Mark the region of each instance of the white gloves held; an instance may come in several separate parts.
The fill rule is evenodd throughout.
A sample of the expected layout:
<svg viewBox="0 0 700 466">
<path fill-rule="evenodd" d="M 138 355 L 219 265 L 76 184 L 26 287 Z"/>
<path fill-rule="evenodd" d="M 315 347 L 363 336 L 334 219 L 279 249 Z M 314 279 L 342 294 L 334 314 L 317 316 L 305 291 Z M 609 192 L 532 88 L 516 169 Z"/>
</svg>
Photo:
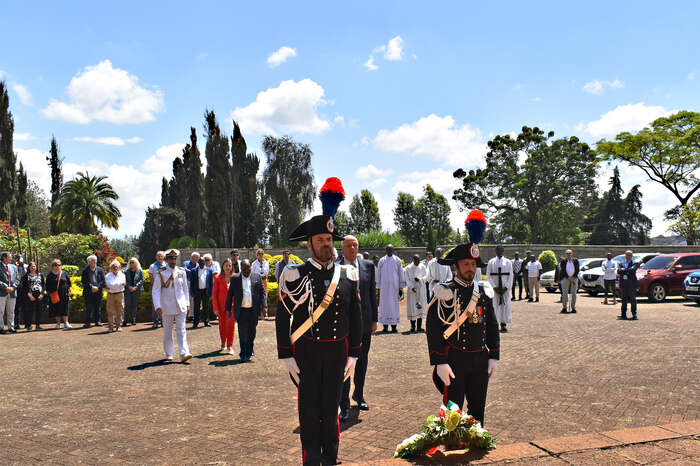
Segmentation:
<svg viewBox="0 0 700 466">
<path fill-rule="evenodd" d="M 440 364 L 436 366 L 436 371 L 438 376 L 442 381 L 445 386 L 450 386 L 451 382 L 450 378 L 456 378 L 452 370 L 448 364 Z"/>
<path fill-rule="evenodd" d="M 494 359 L 489 359 L 488 362 L 488 376 L 490 377 L 494 374 L 497 369 L 498 365 L 498 361 Z"/>
<path fill-rule="evenodd" d="M 283 361 L 287 370 L 296 383 L 299 384 L 300 380 L 299 378 L 300 370 L 294 358 L 291 357 L 283 359 Z M 348 357 L 344 370 L 344 380 L 346 380 L 354 374 L 356 364 L 358 357 Z"/>
<path fill-rule="evenodd" d="M 436 366 L 436 371 L 439 378 L 441 379 L 445 386 L 449 386 L 451 383 L 451 378 L 456 378 L 449 364 L 440 364 Z M 489 377 L 493 375 L 497 369 L 498 365 L 498 361 L 494 359 L 489 359 L 487 372 Z"/>
<path fill-rule="evenodd" d="M 356 363 L 358 359 L 357 357 L 348 357 L 347 360 L 344 371 L 344 381 L 348 379 L 354 374 Z"/>
<path fill-rule="evenodd" d="M 291 357 L 283 359 L 287 370 L 296 383 L 299 384 L 299 376 L 300 370 L 294 358 Z"/>
</svg>

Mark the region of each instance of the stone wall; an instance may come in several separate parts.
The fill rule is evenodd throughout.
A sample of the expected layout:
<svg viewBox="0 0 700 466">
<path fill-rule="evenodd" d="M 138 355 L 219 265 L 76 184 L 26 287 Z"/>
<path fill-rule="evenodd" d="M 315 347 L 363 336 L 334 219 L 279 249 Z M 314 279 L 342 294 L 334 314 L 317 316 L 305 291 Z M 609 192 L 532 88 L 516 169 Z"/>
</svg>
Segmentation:
<svg viewBox="0 0 700 466">
<path fill-rule="evenodd" d="M 609 251 L 615 256 L 621 254 L 630 249 L 637 253 L 645 252 L 652 253 L 700 252 L 700 245 L 696 246 L 632 246 L 610 245 L 598 245 L 574 246 L 551 244 L 504 244 L 506 257 L 512 258 L 515 251 L 520 252 L 520 257 L 524 258 L 526 250 L 530 250 L 538 256 L 543 250 L 553 250 L 558 257 L 564 255 L 566 249 L 570 248 L 574 251 L 574 255 L 579 258 L 604 258 Z M 404 247 L 395 249 L 395 254 L 408 263 L 414 254 L 419 254 L 422 259 L 425 255 L 426 249 L 422 247 Z M 209 253 L 219 262 L 230 256 L 231 248 L 204 248 L 196 250 L 201 254 Z M 495 245 L 481 244 L 482 258 L 486 261 L 495 256 Z M 239 248 L 240 258 L 245 259 L 255 260 L 255 248 Z M 291 252 L 304 260 L 309 257 L 308 250 L 304 248 L 292 248 Z M 193 249 L 182 249 L 178 263 L 181 264 L 189 258 Z M 383 249 L 365 249 L 360 247 L 361 252 L 368 251 L 371 257 L 375 255 L 382 257 L 385 253 Z M 281 253 L 284 249 L 280 248 L 271 248 L 264 251 L 273 256 Z M 441 246 L 446 251 L 453 246 Z"/>
</svg>

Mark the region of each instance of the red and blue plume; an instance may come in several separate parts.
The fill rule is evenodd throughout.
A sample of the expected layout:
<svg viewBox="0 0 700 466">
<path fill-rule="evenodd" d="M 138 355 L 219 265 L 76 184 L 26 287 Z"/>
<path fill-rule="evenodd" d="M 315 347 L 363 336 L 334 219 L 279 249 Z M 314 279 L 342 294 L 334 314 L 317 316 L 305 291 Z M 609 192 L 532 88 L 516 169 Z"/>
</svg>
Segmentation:
<svg viewBox="0 0 700 466">
<path fill-rule="evenodd" d="M 482 211 L 478 210 L 471 210 L 465 222 L 466 229 L 468 230 L 469 234 L 470 241 L 474 243 L 479 243 L 482 241 L 485 229 L 487 225 L 487 221 Z"/>
<path fill-rule="evenodd" d="M 320 191 L 319 197 L 322 204 L 323 215 L 329 216 L 334 218 L 340 204 L 345 198 L 345 192 L 340 179 L 332 177 L 326 180 Z"/>
</svg>

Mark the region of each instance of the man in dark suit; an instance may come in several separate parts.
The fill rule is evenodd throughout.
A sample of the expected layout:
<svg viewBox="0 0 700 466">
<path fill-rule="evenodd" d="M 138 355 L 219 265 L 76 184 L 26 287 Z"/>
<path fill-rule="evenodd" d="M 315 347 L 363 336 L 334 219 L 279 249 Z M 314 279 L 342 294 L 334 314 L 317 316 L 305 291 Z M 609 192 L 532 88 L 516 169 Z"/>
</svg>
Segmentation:
<svg viewBox="0 0 700 466">
<path fill-rule="evenodd" d="M 343 257 L 338 261 L 338 265 L 353 265 L 359 271 L 359 278 L 358 285 L 361 305 L 363 326 L 361 351 L 357 362 L 353 379 L 355 386 L 352 398 L 357 402 L 359 409 L 368 411 L 369 407 L 363 396 L 364 385 L 368 362 L 368 353 L 370 348 L 371 336 L 377 330 L 378 312 L 378 304 L 376 295 L 375 272 L 374 264 L 370 261 L 362 259 L 358 255 L 359 245 L 358 240 L 353 236 L 349 235 L 344 238 L 342 245 Z M 340 406 L 341 410 L 339 418 L 341 422 L 347 420 L 349 416 L 350 400 L 350 379 L 348 378 L 344 383 Z"/>
<path fill-rule="evenodd" d="M 579 264 L 579 260 L 575 258 L 572 250 L 568 249 L 566 252 L 566 257 L 559 263 L 559 283 L 561 288 L 562 304 L 562 308 L 561 313 L 566 314 L 567 312 L 567 305 L 569 301 L 569 295 L 571 296 L 570 305 L 571 313 L 576 313 L 576 301 L 579 282 L 578 277 L 580 269 Z"/>
<path fill-rule="evenodd" d="M 16 333 L 15 325 L 15 307 L 17 299 L 17 289 L 19 284 L 17 278 L 18 275 L 16 266 L 11 263 L 11 254 L 3 251 L 0 266 L 0 334 L 4 334 L 4 315 L 7 310 L 7 325 L 9 333 Z"/>
<path fill-rule="evenodd" d="M 97 265 L 97 258 L 94 254 L 87 258 L 88 266 L 82 272 L 81 279 L 86 308 L 85 317 L 85 322 L 83 327 L 88 328 L 94 323 L 98 326 L 102 325 L 100 320 L 103 289 L 105 286 L 105 276 L 104 269 Z"/>
<path fill-rule="evenodd" d="M 238 329 L 240 345 L 240 360 L 247 363 L 254 354 L 254 343 L 259 315 L 263 312 L 267 313 L 267 295 L 260 275 L 251 273 L 251 263 L 248 259 L 241 261 L 241 272 L 236 274 L 231 277 L 229 289 L 225 305 L 225 309 L 229 317 L 233 314 L 238 325 Z"/>
<path fill-rule="evenodd" d="M 625 260 L 617 269 L 617 274 L 620 282 L 621 304 L 621 313 L 620 320 L 627 320 L 626 310 L 628 301 L 630 304 L 632 316 L 631 320 L 637 320 L 637 305 L 636 298 L 638 283 L 636 273 L 641 263 L 633 261 L 633 251 L 629 250 L 625 252 Z"/>
</svg>

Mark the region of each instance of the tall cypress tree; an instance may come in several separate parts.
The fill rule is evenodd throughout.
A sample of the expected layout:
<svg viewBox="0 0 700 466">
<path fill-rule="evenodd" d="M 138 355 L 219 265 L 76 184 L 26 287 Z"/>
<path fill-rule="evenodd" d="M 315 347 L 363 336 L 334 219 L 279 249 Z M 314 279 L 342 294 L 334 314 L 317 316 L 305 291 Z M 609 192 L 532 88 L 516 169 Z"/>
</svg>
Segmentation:
<svg viewBox="0 0 700 466">
<path fill-rule="evenodd" d="M 169 189 L 169 185 L 168 180 L 164 177 L 163 176 L 162 181 L 161 196 L 160 207 L 170 207 Z"/>
<path fill-rule="evenodd" d="M 14 122 L 12 114 L 9 109 L 9 97 L 5 81 L 0 81 L 0 186 L 3 186 L 0 190 L 0 219 L 12 220 L 14 208 L 16 181 L 16 156 L 13 149 L 13 140 Z"/>
<path fill-rule="evenodd" d="M 169 184 L 168 207 L 179 210 L 184 214 L 186 207 L 186 194 L 185 190 L 186 184 L 186 177 L 183 159 L 189 152 L 190 148 L 188 143 L 183 149 L 183 153 L 182 157 L 176 157 L 173 161 L 173 175 Z"/>
<path fill-rule="evenodd" d="M 652 225 L 651 219 L 642 213 L 642 193 L 640 189 L 640 185 L 635 185 L 630 190 L 624 200 L 625 217 L 624 222 L 625 229 L 630 236 L 632 244 L 644 245 L 650 243 L 649 235 Z"/>
<path fill-rule="evenodd" d="M 603 201 L 600 203 L 601 209 L 596 216 L 595 221 L 595 227 L 591 235 L 590 240 L 590 244 L 628 244 L 630 240 L 630 233 L 627 229 L 625 223 L 627 216 L 625 208 L 619 170 L 615 167 L 613 175 L 610 179 L 610 190 L 604 194 Z"/>
<path fill-rule="evenodd" d="M 207 165 L 204 187 L 204 197 L 208 215 L 206 219 L 206 228 L 207 236 L 213 239 L 220 246 L 232 246 L 231 227 L 231 201 L 232 197 L 231 182 L 232 171 L 229 159 L 229 142 L 227 137 L 222 134 L 214 112 L 206 110 L 205 115 L 205 128 L 207 135 L 205 154 Z"/>
<path fill-rule="evenodd" d="M 15 202 L 14 216 L 15 218 L 14 222 L 21 227 L 26 227 L 27 223 L 27 192 L 28 182 L 27 175 L 22 163 L 20 163 L 17 175 L 17 188 Z"/>
<path fill-rule="evenodd" d="M 57 220 L 56 215 L 55 208 L 58 201 L 63 184 L 62 160 L 59 156 L 59 149 L 55 138 L 53 135 L 52 137 L 49 155 L 47 158 L 51 172 L 51 202 L 50 206 L 51 216 L 51 223 L 50 228 L 52 236 L 58 234 Z"/>
<path fill-rule="evenodd" d="M 203 178 L 201 169 L 202 165 L 197 144 L 196 128 L 191 127 L 190 144 L 187 151 L 184 155 L 183 163 L 185 175 L 185 180 L 184 192 L 186 193 L 185 202 L 185 211 L 186 223 L 185 228 L 186 234 L 195 238 L 199 237 L 204 235 L 205 231 L 206 206 L 204 200 Z"/>
<path fill-rule="evenodd" d="M 264 215 L 260 215 L 262 207 L 258 194 L 260 185 L 257 180 L 257 175 L 259 168 L 259 158 L 254 154 L 247 154 L 247 145 L 237 122 L 233 120 L 234 130 L 231 139 L 231 148 L 232 168 L 231 172 L 232 196 L 231 201 L 232 217 L 233 245 L 241 247 L 253 247 L 260 242 L 260 237 L 264 226 Z"/>
</svg>

